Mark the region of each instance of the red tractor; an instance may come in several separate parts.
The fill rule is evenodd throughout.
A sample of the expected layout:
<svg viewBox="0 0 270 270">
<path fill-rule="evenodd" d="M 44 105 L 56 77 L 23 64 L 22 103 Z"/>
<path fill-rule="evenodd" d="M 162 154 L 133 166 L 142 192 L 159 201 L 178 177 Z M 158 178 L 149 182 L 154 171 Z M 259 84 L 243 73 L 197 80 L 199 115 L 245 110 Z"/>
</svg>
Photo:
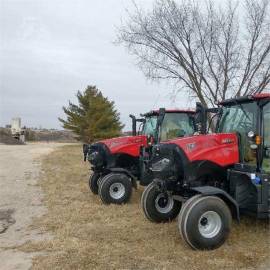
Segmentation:
<svg viewBox="0 0 270 270">
<path fill-rule="evenodd" d="M 126 202 L 130 199 L 132 191 L 132 187 L 136 187 L 138 178 L 141 185 L 148 185 L 151 178 L 144 169 L 144 165 L 148 155 L 149 150 L 155 142 L 170 140 L 172 138 L 189 136 L 193 134 L 195 130 L 195 112 L 184 110 L 169 110 L 161 109 L 157 111 L 152 111 L 143 115 L 141 119 L 137 119 L 131 115 L 132 120 L 133 132 L 133 136 L 126 136 L 104 140 L 88 145 L 84 145 L 85 160 L 87 156 L 92 166 L 93 174 L 90 176 L 89 183 L 90 190 L 95 194 L 99 194 L 103 202 L 107 204 L 112 203 L 120 204 Z M 140 123 L 139 133 L 135 131 L 137 123 Z"/>
<path fill-rule="evenodd" d="M 141 201 L 144 212 L 147 218 L 154 222 L 163 222 L 175 218 L 180 211 L 178 218 L 178 225 L 181 236 L 193 249 L 215 249 L 224 243 L 231 229 L 232 217 L 240 221 L 240 214 L 248 214 L 260 219 L 269 218 L 270 212 L 270 94 L 265 93 L 237 98 L 223 101 L 217 109 L 217 119 L 216 133 L 195 136 L 179 139 L 175 139 L 155 145 L 152 149 L 152 157 L 149 163 L 154 179 L 148 187 L 144 190 Z"/>
</svg>

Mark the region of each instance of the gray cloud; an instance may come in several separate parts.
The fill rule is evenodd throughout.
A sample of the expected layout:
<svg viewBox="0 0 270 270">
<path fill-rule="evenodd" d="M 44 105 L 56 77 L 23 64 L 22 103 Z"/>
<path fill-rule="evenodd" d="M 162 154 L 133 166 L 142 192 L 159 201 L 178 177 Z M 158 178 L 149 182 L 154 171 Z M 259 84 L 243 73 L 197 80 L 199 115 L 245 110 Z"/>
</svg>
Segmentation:
<svg viewBox="0 0 270 270">
<path fill-rule="evenodd" d="M 61 127 L 56 117 L 63 116 L 62 106 L 67 104 L 68 100 L 75 101 L 74 96 L 77 90 L 82 90 L 88 85 L 96 85 L 106 96 L 115 101 L 117 108 L 120 112 L 122 121 L 130 128 L 130 122 L 128 116 L 131 112 L 137 114 L 162 106 L 182 107 L 191 107 L 194 103 L 179 95 L 174 103 L 168 94 L 174 87 L 170 85 L 153 83 L 146 80 L 140 70 L 135 65 L 135 59 L 128 55 L 125 49 L 112 43 L 115 38 L 115 26 L 120 24 L 120 19 L 125 16 L 125 8 L 131 7 L 130 1 L 118 0 L 94 1 L 81 1 L 5 0 L 1 0 L 0 5 L 1 14 L 0 23 L 1 40 L 0 61 L 0 125 L 8 124 L 13 116 L 21 116 L 23 123 L 28 126 Z M 148 8 L 153 1 L 140 0 L 139 3 Z"/>
</svg>

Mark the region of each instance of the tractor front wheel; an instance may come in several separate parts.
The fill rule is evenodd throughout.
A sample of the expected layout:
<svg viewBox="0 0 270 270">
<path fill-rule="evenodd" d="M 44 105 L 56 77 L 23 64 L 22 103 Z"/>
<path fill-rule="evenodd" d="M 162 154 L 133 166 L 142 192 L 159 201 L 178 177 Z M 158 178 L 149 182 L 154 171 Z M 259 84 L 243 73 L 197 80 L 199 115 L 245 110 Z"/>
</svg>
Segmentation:
<svg viewBox="0 0 270 270">
<path fill-rule="evenodd" d="M 231 212 L 229 208 L 223 200 L 215 196 L 204 196 L 198 195 L 189 199 L 185 204 L 179 215 L 178 220 L 178 227 L 181 235 L 183 239 L 188 245 L 194 249 L 203 250 L 207 250 L 216 249 L 224 243 L 228 236 L 230 231 L 232 220 Z"/>
<path fill-rule="evenodd" d="M 111 173 L 103 177 L 99 182 L 98 189 L 98 193 L 103 203 L 108 204 L 112 203 L 115 204 L 120 204 L 128 202 L 131 196 L 132 192 L 132 183 L 130 179 L 127 175 L 120 173 Z"/>
<path fill-rule="evenodd" d="M 95 172 L 95 174 L 94 172 L 91 176 L 90 174 L 89 183 L 89 187 L 93 194 L 98 194 L 98 180 L 99 180 L 101 176 L 100 174 Z"/>
<path fill-rule="evenodd" d="M 181 202 L 174 200 L 170 194 L 160 191 L 154 182 L 153 182 L 147 186 L 144 191 L 141 198 L 141 204 L 145 215 L 150 221 L 160 223 L 160 222 L 164 222 L 172 220 L 177 216 L 181 208 Z"/>
</svg>

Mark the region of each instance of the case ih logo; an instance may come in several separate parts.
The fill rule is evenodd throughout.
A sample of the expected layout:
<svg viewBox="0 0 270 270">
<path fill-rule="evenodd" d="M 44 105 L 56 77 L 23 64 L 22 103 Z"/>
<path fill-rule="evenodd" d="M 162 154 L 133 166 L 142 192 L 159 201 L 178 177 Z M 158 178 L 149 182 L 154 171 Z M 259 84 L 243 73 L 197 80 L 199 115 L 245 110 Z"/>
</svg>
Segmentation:
<svg viewBox="0 0 270 270">
<path fill-rule="evenodd" d="M 189 145 L 188 143 L 186 147 L 188 151 L 191 151 L 195 149 L 196 145 L 196 143 L 189 143 Z"/>
<path fill-rule="evenodd" d="M 234 142 L 233 139 L 229 138 L 224 138 L 226 139 L 222 139 L 222 143 L 225 144 L 230 144 Z"/>
</svg>

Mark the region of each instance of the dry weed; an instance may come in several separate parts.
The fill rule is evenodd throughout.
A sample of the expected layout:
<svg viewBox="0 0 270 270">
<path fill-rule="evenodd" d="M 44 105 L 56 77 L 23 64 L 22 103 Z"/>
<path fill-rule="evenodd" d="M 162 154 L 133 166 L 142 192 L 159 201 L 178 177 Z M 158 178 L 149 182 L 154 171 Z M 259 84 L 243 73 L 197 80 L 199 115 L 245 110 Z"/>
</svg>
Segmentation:
<svg viewBox="0 0 270 270">
<path fill-rule="evenodd" d="M 118 206 L 114 205 L 107 206 L 102 204 L 98 196 L 93 195 L 89 190 L 87 181 L 89 174 L 89 165 L 82 161 L 82 152 L 80 146 L 65 146 L 46 157 L 43 161 L 43 174 L 41 183 L 45 196 L 45 203 L 48 209 L 48 213 L 35 222 L 34 226 L 42 230 L 51 232 L 54 237 L 44 242 L 28 243 L 21 248 L 25 251 L 43 251 L 46 255 L 35 257 L 33 269 L 208 269 L 255 269 L 269 257 L 269 230 L 268 223 L 247 218 L 243 218 L 241 224 L 234 223 L 229 240 L 218 250 L 207 252 L 193 251 L 181 241 L 175 221 L 167 224 L 154 224 L 145 219 L 140 206 L 141 189 L 134 191 L 130 204 Z"/>
</svg>

